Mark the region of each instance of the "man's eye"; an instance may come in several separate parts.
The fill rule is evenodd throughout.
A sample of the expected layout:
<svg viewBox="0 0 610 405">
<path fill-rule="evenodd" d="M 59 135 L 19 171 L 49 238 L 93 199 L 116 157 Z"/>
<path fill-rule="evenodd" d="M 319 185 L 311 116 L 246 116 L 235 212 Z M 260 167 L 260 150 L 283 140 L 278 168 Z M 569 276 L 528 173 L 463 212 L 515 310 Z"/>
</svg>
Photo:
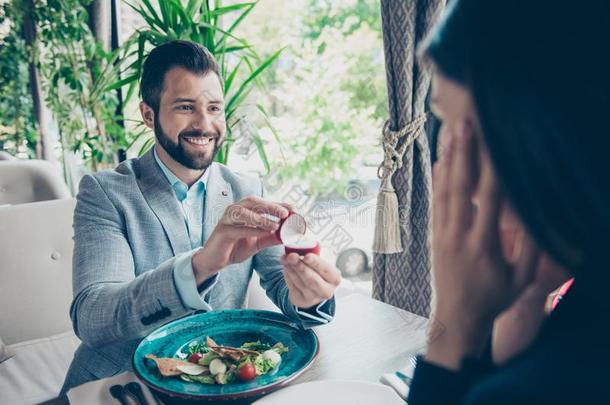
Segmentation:
<svg viewBox="0 0 610 405">
<path fill-rule="evenodd" d="M 176 107 L 177 110 L 184 111 L 192 111 L 193 109 L 194 108 L 190 105 L 180 105 Z"/>
<path fill-rule="evenodd" d="M 218 112 L 223 111 L 221 110 L 223 109 L 218 106 L 212 106 L 208 109 L 210 109 L 210 111 L 214 112 Z"/>
</svg>

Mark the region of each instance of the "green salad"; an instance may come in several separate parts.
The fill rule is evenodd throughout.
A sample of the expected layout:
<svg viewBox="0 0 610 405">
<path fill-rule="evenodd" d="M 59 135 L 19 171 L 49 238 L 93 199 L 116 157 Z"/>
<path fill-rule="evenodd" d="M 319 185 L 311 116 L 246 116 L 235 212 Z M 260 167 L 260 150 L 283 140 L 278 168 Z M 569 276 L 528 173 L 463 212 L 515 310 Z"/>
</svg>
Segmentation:
<svg viewBox="0 0 610 405">
<path fill-rule="evenodd" d="M 223 346 L 218 344 L 208 336 L 204 343 L 196 343 L 189 346 L 188 351 L 182 358 L 158 358 L 151 354 L 145 356 L 156 363 L 161 375 L 165 377 L 178 377 L 186 381 L 207 384 L 226 384 L 236 381 L 251 381 L 258 377 L 269 373 L 278 368 L 282 360 L 282 356 L 289 349 L 280 342 L 273 345 L 258 342 L 247 342 L 238 347 Z"/>
</svg>

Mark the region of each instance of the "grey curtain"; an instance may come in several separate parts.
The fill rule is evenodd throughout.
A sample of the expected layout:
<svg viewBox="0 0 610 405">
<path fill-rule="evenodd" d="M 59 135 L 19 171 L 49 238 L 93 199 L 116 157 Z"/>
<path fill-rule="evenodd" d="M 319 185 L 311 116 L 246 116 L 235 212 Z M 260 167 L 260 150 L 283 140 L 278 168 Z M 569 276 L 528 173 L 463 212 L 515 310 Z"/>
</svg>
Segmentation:
<svg viewBox="0 0 610 405">
<path fill-rule="evenodd" d="M 429 316 L 432 296 L 430 275 L 431 263 L 431 159 L 428 139 L 424 134 L 416 137 L 406 148 L 402 161 L 391 178 L 398 199 L 400 232 L 402 251 L 397 253 L 374 253 L 373 297 L 382 301 L 422 316 Z M 416 52 L 419 44 L 436 21 L 445 4 L 445 0 L 381 0 L 381 7 L 390 115 L 388 127 L 390 131 L 399 132 L 413 122 L 425 115 L 426 99 L 430 85 L 430 74 L 418 63 Z M 398 150 L 407 137 L 398 141 Z"/>
</svg>

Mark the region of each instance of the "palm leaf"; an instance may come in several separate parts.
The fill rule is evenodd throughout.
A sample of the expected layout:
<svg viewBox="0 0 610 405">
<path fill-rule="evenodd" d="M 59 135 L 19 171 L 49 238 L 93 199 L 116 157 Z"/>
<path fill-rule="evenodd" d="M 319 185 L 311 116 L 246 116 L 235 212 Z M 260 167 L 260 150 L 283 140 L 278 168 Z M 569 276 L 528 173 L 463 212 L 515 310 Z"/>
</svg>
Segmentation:
<svg viewBox="0 0 610 405">
<path fill-rule="evenodd" d="M 224 48 L 216 49 L 214 51 L 214 55 L 218 57 L 223 54 L 224 54 L 245 50 L 252 49 L 253 45 L 242 45 L 238 46 L 232 46 Z"/>
<path fill-rule="evenodd" d="M 264 143 L 258 132 L 255 134 L 253 134 L 252 138 L 257 148 L 258 153 L 265 168 L 266 173 L 267 175 L 270 171 L 270 166 L 269 161 L 267 155 L 265 151 Z"/>
<path fill-rule="evenodd" d="M 109 92 L 120 88 L 134 81 L 138 80 L 139 76 L 136 72 L 128 77 L 120 80 L 108 86 L 104 89 L 105 92 Z"/>
<path fill-rule="evenodd" d="M 155 141 L 155 137 L 152 137 L 152 136 L 144 142 L 138 153 L 138 156 L 142 156 L 143 155 L 151 149 L 154 145 Z"/>
<path fill-rule="evenodd" d="M 225 86 L 224 90 L 225 94 L 226 95 L 229 91 L 242 62 L 242 60 L 240 60 L 231 73 L 230 73 L 225 82 Z"/>
<path fill-rule="evenodd" d="M 257 104 L 257 108 L 263 117 L 264 120 L 267 126 L 271 131 L 274 137 L 274 138 L 279 146 L 281 155 L 283 160 L 286 161 L 286 159 L 283 148 L 283 144 L 277 131 L 277 130 L 271 121 L 267 113 L 264 108 L 261 104 Z"/>
<path fill-rule="evenodd" d="M 256 5 L 259 2 L 258 1 L 250 3 L 250 6 L 246 8 L 246 9 L 233 23 L 227 30 L 227 32 L 232 33 L 241 23 L 245 18 L 252 10 Z"/>
<path fill-rule="evenodd" d="M 186 7 L 186 12 L 189 16 L 193 16 L 201 7 L 201 0 L 189 0 L 189 1 Z"/>
<path fill-rule="evenodd" d="M 231 12 L 239 10 L 256 5 L 256 2 L 250 2 L 248 3 L 241 3 L 228 6 L 221 7 L 215 8 L 212 12 L 212 16 L 214 16 L 218 17 Z"/>
<path fill-rule="evenodd" d="M 168 28 L 170 27 L 171 22 L 171 18 L 169 14 L 168 7 L 168 2 L 165 0 L 159 0 L 158 2 L 161 14 L 162 20 L 166 23 Z"/>
<path fill-rule="evenodd" d="M 244 11 L 233 23 L 225 32 L 231 36 L 232 36 L 233 32 L 247 16 L 252 10 L 256 4 L 256 2 L 254 2 L 248 7 Z M 221 45 L 220 47 L 224 47 L 224 43 L 225 43 L 227 39 L 227 34 L 223 35 L 219 41 Z"/>
<path fill-rule="evenodd" d="M 167 27 L 164 23 L 158 16 L 154 9 L 148 0 L 141 0 L 147 8 L 149 8 L 150 13 L 147 13 L 143 8 L 139 8 L 129 3 L 125 3 L 130 7 L 139 15 L 141 16 L 150 27 L 158 27 L 160 30 L 165 31 L 167 30 Z"/>
<path fill-rule="evenodd" d="M 138 87 L 138 81 L 132 81 L 128 89 L 128 91 L 125 97 L 124 103 L 126 104 L 131 98 L 133 94 Z"/>
<path fill-rule="evenodd" d="M 231 109 L 231 107 L 235 105 L 236 101 L 240 98 L 240 96 L 249 86 L 252 81 L 253 81 L 262 73 L 278 58 L 281 53 L 285 48 L 281 48 L 272 55 L 255 70 L 241 85 L 237 92 L 232 96 L 227 105 L 227 110 Z"/>
</svg>

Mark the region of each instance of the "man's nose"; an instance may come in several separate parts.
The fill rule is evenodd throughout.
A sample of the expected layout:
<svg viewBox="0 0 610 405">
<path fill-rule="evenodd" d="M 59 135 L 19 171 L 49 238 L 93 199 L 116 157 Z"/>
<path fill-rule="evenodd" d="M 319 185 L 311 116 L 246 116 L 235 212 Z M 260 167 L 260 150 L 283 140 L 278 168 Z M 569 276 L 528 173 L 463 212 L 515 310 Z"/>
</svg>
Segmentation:
<svg viewBox="0 0 610 405">
<path fill-rule="evenodd" d="M 201 130 L 205 132 L 214 131 L 214 127 L 213 122 L 214 117 L 211 116 L 205 112 L 200 112 L 193 117 L 195 118 L 192 126 Z"/>
</svg>

